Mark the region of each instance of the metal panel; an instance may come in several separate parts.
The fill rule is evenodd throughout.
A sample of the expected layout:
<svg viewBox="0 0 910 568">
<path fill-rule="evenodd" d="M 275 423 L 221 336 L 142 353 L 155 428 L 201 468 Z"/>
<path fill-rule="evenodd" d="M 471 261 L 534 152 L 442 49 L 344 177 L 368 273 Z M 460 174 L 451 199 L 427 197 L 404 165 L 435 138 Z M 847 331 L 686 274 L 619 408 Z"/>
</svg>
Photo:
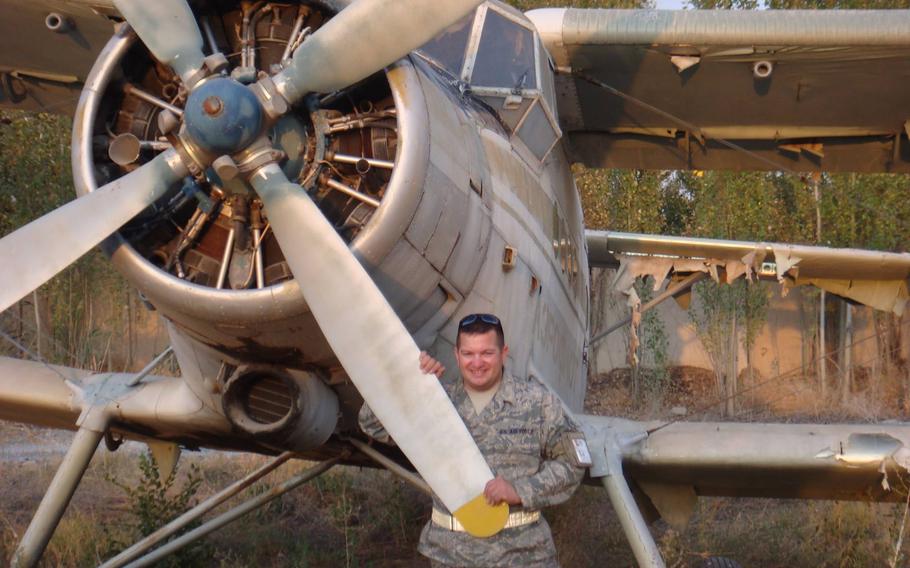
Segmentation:
<svg viewBox="0 0 910 568">
<path fill-rule="evenodd" d="M 423 251 L 434 233 L 444 209 L 447 191 L 451 190 L 450 181 L 435 166 L 430 166 L 427 171 L 425 187 L 417 211 L 412 220 L 405 235 L 406 239 L 418 250 Z"/>
<path fill-rule="evenodd" d="M 446 192 L 446 203 L 439 223 L 425 251 L 425 258 L 440 271 L 444 269 L 455 245 L 459 238 L 464 221 L 469 199 L 466 194 L 458 188 L 453 187 Z"/>
<path fill-rule="evenodd" d="M 455 250 L 449 259 L 444 273 L 447 279 L 461 292 L 467 294 L 473 285 L 484 260 L 489 243 L 491 228 L 490 214 L 478 194 L 473 193 L 469 196 L 466 214 L 462 221 L 461 237 Z"/>
<path fill-rule="evenodd" d="M 433 295 L 441 278 L 440 274 L 433 267 L 414 247 L 405 240 L 401 240 L 378 268 L 370 273 L 377 285 L 398 315 L 404 320 L 422 304 Z M 356 308 L 357 298 L 351 298 L 352 308 Z"/>
</svg>

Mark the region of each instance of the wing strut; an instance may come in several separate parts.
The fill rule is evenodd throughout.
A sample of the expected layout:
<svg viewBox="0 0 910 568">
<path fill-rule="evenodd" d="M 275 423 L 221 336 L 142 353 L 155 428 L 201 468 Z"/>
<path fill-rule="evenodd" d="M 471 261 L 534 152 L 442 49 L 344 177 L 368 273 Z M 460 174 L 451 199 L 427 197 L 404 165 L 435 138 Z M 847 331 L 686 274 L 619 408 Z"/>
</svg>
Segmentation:
<svg viewBox="0 0 910 568">
<path fill-rule="evenodd" d="M 129 568 L 138 568 L 152 565 L 173 553 L 250 512 L 263 506 L 273 500 L 320 475 L 335 465 L 341 459 L 337 457 L 319 463 L 290 478 L 277 486 L 254 497 L 210 520 L 200 526 L 144 556 L 125 565 Z M 172 524 L 191 515 L 198 517 L 197 510 L 210 502 L 206 501 L 192 509 Z M 122 566 L 126 563 L 122 561 L 115 562 L 112 560 L 102 566 Z M 152 545 L 167 537 L 161 536 L 148 544 Z M 184 524 L 191 521 L 185 520 Z"/>
<path fill-rule="evenodd" d="M 110 414 L 107 407 L 93 406 L 84 413 L 79 422 L 80 426 L 75 436 L 14 555 L 11 564 L 12 568 L 31 568 L 37 564 L 53 534 L 86 470 L 110 422 Z"/>
<path fill-rule="evenodd" d="M 608 428 L 598 428 L 583 422 L 586 438 L 591 447 L 592 465 L 589 469 L 589 475 L 593 478 L 599 478 L 606 490 L 612 505 L 639 566 L 643 568 L 664 568 L 665 564 L 631 491 L 623 472 L 622 463 L 623 448 L 636 444 L 648 436 L 647 432 L 633 433 L 621 433 Z"/>
<path fill-rule="evenodd" d="M 674 286 L 670 286 L 663 292 L 646 303 L 641 306 L 639 311 L 643 314 L 666 300 L 679 294 L 687 290 L 707 276 L 706 272 L 694 272 L 678 283 Z M 610 334 L 632 322 L 633 318 L 630 316 L 614 324 L 607 329 L 593 337 L 589 342 L 589 347 L 597 343 Z"/>
<path fill-rule="evenodd" d="M 125 565 L 156 545 L 171 536 L 209 511 L 250 486 L 263 477 L 276 469 L 293 457 L 292 452 L 285 452 L 204 501 L 118 554 L 104 563 L 98 568 L 118 568 Z"/>
</svg>

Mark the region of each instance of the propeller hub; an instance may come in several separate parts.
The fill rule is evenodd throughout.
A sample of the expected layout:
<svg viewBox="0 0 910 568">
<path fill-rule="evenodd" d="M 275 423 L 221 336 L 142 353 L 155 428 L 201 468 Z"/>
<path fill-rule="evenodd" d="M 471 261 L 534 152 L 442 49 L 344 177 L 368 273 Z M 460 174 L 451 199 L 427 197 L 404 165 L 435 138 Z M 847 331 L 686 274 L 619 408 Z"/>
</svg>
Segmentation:
<svg viewBox="0 0 910 568">
<path fill-rule="evenodd" d="M 204 149 L 216 154 L 232 154 L 248 146 L 260 133 L 263 120 L 261 107 L 258 100 L 251 90 L 238 82 L 227 78 L 213 78 L 201 84 L 191 93 L 186 105 L 184 116 L 187 131 L 197 145 Z"/>
<path fill-rule="evenodd" d="M 220 98 L 215 96 L 211 96 L 203 101 L 203 110 L 207 115 L 212 116 L 216 116 L 220 114 L 223 109 L 223 103 Z"/>
</svg>

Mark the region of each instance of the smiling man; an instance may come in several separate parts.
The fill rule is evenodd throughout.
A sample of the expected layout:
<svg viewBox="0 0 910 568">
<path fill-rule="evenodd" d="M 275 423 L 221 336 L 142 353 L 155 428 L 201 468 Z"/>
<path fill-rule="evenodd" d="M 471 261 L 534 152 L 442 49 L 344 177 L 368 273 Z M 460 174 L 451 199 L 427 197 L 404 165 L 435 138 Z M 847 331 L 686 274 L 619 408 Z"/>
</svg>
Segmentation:
<svg viewBox="0 0 910 568">
<path fill-rule="evenodd" d="M 439 500 L 435 498 L 431 519 L 421 533 L 419 551 L 430 559 L 433 567 L 500 566 L 547 567 L 558 566 L 556 551 L 548 525 L 539 508 L 560 503 L 570 498 L 585 472 L 572 453 L 573 441 L 581 438 L 578 427 L 564 411 L 559 399 L 537 381 L 516 379 L 504 371 L 508 352 L 501 321 L 492 314 L 471 314 L 460 321 L 455 350 L 461 380 L 442 383 L 496 477 L 486 485 L 484 494 L 490 504 L 509 503 L 510 515 L 506 528 L 491 538 L 476 538 L 466 532 Z M 380 441 L 389 441 L 389 437 L 367 405 L 360 412 L 360 424 L 365 433 Z M 445 370 L 439 362 L 423 352 L 420 359 L 421 371 L 441 378 Z"/>
</svg>

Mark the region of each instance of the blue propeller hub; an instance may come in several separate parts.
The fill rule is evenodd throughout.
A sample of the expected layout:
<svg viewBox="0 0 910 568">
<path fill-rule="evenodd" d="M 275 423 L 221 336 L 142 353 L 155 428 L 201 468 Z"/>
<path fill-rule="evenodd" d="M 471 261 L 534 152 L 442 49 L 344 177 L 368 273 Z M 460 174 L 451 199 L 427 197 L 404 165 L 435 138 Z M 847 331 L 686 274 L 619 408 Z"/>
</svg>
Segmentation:
<svg viewBox="0 0 910 568">
<path fill-rule="evenodd" d="M 249 88 L 234 80 L 227 78 L 213 78 L 196 87 L 189 96 L 184 112 L 184 119 L 187 131 L 192 138 L 200 147 L 216 154 L 230 154 L 245 148 L 259 135 L 262 124 L 262 110 L 258 100 Z"/>
</svg>

